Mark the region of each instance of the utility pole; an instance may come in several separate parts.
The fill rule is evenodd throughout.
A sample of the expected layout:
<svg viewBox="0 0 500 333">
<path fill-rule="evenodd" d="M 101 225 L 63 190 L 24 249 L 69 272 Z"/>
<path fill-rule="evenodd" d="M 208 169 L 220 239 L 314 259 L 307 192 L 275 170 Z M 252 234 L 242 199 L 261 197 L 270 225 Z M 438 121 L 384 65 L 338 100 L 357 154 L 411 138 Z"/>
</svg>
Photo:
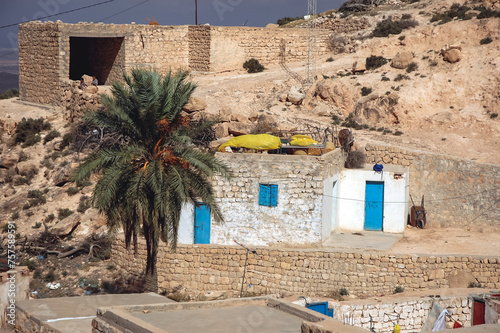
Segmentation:
<svg viewBox="0 0 500 333">
<path fill-rule="evenodd" d="M 246 250 L 246 255 L 244 269 L 242 281 L 241 286 L 240 294 L 240 298 L 242 298 L 244 285 L 245 277 L 246 273 L 246 269 L 248 260 L 248 257 L 249 253 L 252 253 L 262 259 L 264 258 L 260 255 L 258 255 L 256 251 L 250 249 L 244 245 L 234 240 L 234 242 Z"/>
<path fill-rule="evenodd" d="M 197 0 L 195 0 L 195 25 L 198 25 L 198 11 Z"/>
<path fill-rule="evenodd" d="M 306 80 L 307 84 L 312 84 L 314 79 L 314 70 L 316 66 L 316 56 L 317 52 L 316 37 L 316 27 L 317 5 L 317 0 L 308 0 L 308 14 L 309 18 L 308 23 L 308 55 L 306 71 Z"/>
</svg>

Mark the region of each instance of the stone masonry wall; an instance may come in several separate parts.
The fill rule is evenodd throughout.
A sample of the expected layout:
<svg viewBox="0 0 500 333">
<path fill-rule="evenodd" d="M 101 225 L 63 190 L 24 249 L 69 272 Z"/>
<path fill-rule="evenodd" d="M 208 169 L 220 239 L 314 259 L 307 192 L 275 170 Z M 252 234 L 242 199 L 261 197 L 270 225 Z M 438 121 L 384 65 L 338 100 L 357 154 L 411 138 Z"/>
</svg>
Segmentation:
<svg viewBox="0 0 500 333">
<path fill-rule="evenodd" d="M 211 30 L 209 26 L 189 26 L 188 34 L 189 42 L 189 69 L 195 71 L 210 71 L 210 54 Z"/>
<path fill-rule="evenodd" d="M 59 49 L 59 38 L 60 32 L 57 23 L 50 23 L 40 24 L 31 22 L 19 25 L 19 88 L 21 100 L 45 104 L 59 105 L 61 96 L 58 88 L 59 84 L 59 69 L 58 65 Z"/>
<path fill-rule="evenodd" d="M 229 154 L 219 153 L 218 157 L 228 164 L 235 174 L 232 180 L 217 179 L 214 183 L 215 196 L 222 212 L 232 212 L 224 215 L 225 223 L 221 225 L 212 224 L 211 235 L 211 242 L 219 244 L 234 244 L 233 239 L 244 243 L 260 245 L 276 244 L 282 242 L 299 244 L 321 242 L 323 186 L 323 175 L 326 164 L 330 169 L 343 163 L 343 159 L 339 157 L 340 149 L 320 157 L 283 155 L 253 154 Z M 259 184 L 278 184 L 278 207 L 259 206 Z"/>
<path fill-rule="evenodd" d="M 327 249 L 275 249 L 267 248 L 255 248 L 259 256 L 249 255 L 244 292 L 260 294 L 279 294 L 283 292 L 301 293 L 322 296 L 345 287 L 351 294 L 362 296 L 385 294 L 392 294 L 397 286 L 402 286 L 406 291 L 449 287 L 449 278 L 460 271 L 470 272 L 476 280 L 487 288 L 500 288 L 500 257 L 441 256 L 395 255 L 388 254 L 335 252 Z M 205 294 L 210 291 L 224 291 L 231 297 L 239 294 L 245 259 L 245 251 L 242 247 L 210 245 L 180 245 L 175 253 L 170 253 L 167 246 L 162 245 L 158 251 L 158 280 L 161 290 L 170 290 L 177 287 L 183 287 L 191 295 Z M 146 260 L 146 247 L 143 241 L 139 242 L 137 258 L 133 250 L 125 250 L 123 239 L 117 238 L 113 245 L 111 258 L 123 275 L 138 281 L 142 279 Z"/>
<path fill-rule="evenodd" d="M 427 298 L 413 299 L 408 298 L 395 301 L 387 301 L 371 303 L 354 301 L 339 303 L 334 306 L 334 318 L 344 322 L 352 320 L 351 325 L 370 329 L 370 315 L 373 321 L 372 325 L 376 332 L 383 333 L 390 333 L 394 332 L 395 323 L 398 322 L 403 333 L 414 333 L 421 332 L 432 307 L 433 299 L 426 297 Z M 472 299 L 465 296 L 447 297 L 441 298 L 437 301 L 442 307 L 447 309 L 454 320 L 456 320 L 465 327 L 471 326 L 471 311 L 473 303 Z M 447 327 L 451 329 L 454 323 L 451 319 L 447 318 Z"/>
<path fill-rule="evenodd" d="M 286 62 L 292 62 L 303 61 L 307 59 L 308 49 L 308 33 L 307 29 L 294 28 L 268 28 L 246 27 L 211 27 L 211 41 L 210 62 L 212 71 L 220 71 L 238 68 L 242 68 L 243 63 L 251 58 L 255 58 L 265 66 L 279 63 L 280 57 L 281 40 L 284 39 L 286 47 L 285 50 L 285 56 Z M 329 31 L 318 29 L 317 36 L 317 52 L 318 56 L 327 53 L 327 43 Z"/>
<path fill-rule="evenodd" d="M 367 163 L 378 163 L 410 166 L 410 192 L 416 205 L 420 205 L 421 197 L 425 195 L 425 206 L 427 213 L 427 222 L 429 226 L 440 226 L 444 227 L 455 226 L 500 225 L 500 166 L 475 162 L 455 157 L 391 146 L 367 144 L 365 148 L 366 159 Z"/>
</svg>

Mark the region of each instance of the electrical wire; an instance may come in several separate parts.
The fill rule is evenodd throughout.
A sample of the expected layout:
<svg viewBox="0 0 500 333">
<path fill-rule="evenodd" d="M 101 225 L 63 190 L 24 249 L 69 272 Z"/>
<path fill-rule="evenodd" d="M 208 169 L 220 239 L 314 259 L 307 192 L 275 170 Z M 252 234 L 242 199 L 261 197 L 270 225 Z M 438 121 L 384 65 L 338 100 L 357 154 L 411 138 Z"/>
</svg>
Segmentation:
<svg viewBox="0 0 500 333">
<path fill-rule="evenodd" d="M 39 18 L 39 20 L 47 19 L 48 18 L 65 14 L 85 9 L 97 6 L 111 2 L 115 1 L 113 0 L 108 0 L 99 3 L 82 7 L 54 14 Z M 1 29 L 18 25 L 22 23 L 26 23 L 32 21 L 30 20 L 26 20 L 28 21 L 23 21 L 12 24 L 4 25 L 5 26 L 0 26 L 0 30 Z"/>
<path fill-rule="evenodd" d="M 145 0 L 140 3 L 139 3 L 121 11 L 114 14 L 105 18 L 98 20 L 100 21 L 104 21 L 110 18 L 114 17 L 127 11 L 145 3 L 149 1 L 150 0 Z"/>
<path fill-rule="evenodd" d="M 434 202 L 454 200 L 464 199 L 468 198 L 472 196 L 476 196 L 493 191 L 500 190 L 500 187 L 499 187 L 491 189 L 480 192 L 459 196 L 446 198 L 430 199 L 426 199 L 425 202 Z M 361 202 L 365 202 L 367 201 L 362 199 L 346 198 L 336 196 L 323 194 L 322 196 L 325 197 L 332 198 L 340 200 L 352 201 Z M 368 202 L 376 203 L 393 204 L 409 204 L 412 202 L 410 201 L 383 201 L 369 200 Z"/>
</svg>

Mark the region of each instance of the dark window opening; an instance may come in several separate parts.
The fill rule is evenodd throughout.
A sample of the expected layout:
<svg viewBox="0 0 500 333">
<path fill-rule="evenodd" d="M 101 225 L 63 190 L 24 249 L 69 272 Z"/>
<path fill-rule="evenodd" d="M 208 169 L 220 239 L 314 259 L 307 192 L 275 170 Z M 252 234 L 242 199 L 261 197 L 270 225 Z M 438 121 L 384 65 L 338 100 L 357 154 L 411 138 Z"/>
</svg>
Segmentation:
<svg viewBox="0 0 500 333">
<path fill-rule="evenodd" d="M 69 78 L 72 80 L 78 80 L 84 75 L 94 76 L 97 78 L 99 85 L 111 84 L 113 80 L 117 80 L 117 74 L 120 75 L 123 68 L 124 57 L 120 51 L 123 43 L 124 37 L 103 38 L 81 37 L 70 37 L 70 55 Z"/>
</svg>

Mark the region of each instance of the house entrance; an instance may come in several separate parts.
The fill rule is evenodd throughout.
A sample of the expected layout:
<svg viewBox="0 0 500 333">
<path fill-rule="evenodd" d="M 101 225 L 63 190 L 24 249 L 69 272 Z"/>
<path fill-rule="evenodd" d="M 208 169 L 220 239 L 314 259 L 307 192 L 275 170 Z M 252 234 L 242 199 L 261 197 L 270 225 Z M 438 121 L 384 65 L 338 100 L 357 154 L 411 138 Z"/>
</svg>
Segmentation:
<svg viewBox="0 0 500 333">
<path fill-rule="evenodd" d="M 365 200 L 365 217 L 364 228 L 365 230 L 382 231 L 383 229 L 383 213 L 384 191 L 384 182 L 366 181 Z"/>
<path fill-rule="evenodd" d="M 124 68 L 124 52 L 121 48 L 125 37 L 107 37 L 103 38 L 91 37 L 70 37 L 70 53 L 69 76 L 70 80 L 79 80 L 85 74 L 90 76 L 94 76 L 98 79 L 99 85 L 109 84 L 113 81 L 118 80 L 122 78 L 122 72 Z"/>
<path fill-rule="evenodd" d="M 211 224 L 210 217 L 210 207 L 205 204 L 201 203 L 195 203 L 194 220 L 194 244 L 210 244 L 210 228 Z"/>
</svg>

